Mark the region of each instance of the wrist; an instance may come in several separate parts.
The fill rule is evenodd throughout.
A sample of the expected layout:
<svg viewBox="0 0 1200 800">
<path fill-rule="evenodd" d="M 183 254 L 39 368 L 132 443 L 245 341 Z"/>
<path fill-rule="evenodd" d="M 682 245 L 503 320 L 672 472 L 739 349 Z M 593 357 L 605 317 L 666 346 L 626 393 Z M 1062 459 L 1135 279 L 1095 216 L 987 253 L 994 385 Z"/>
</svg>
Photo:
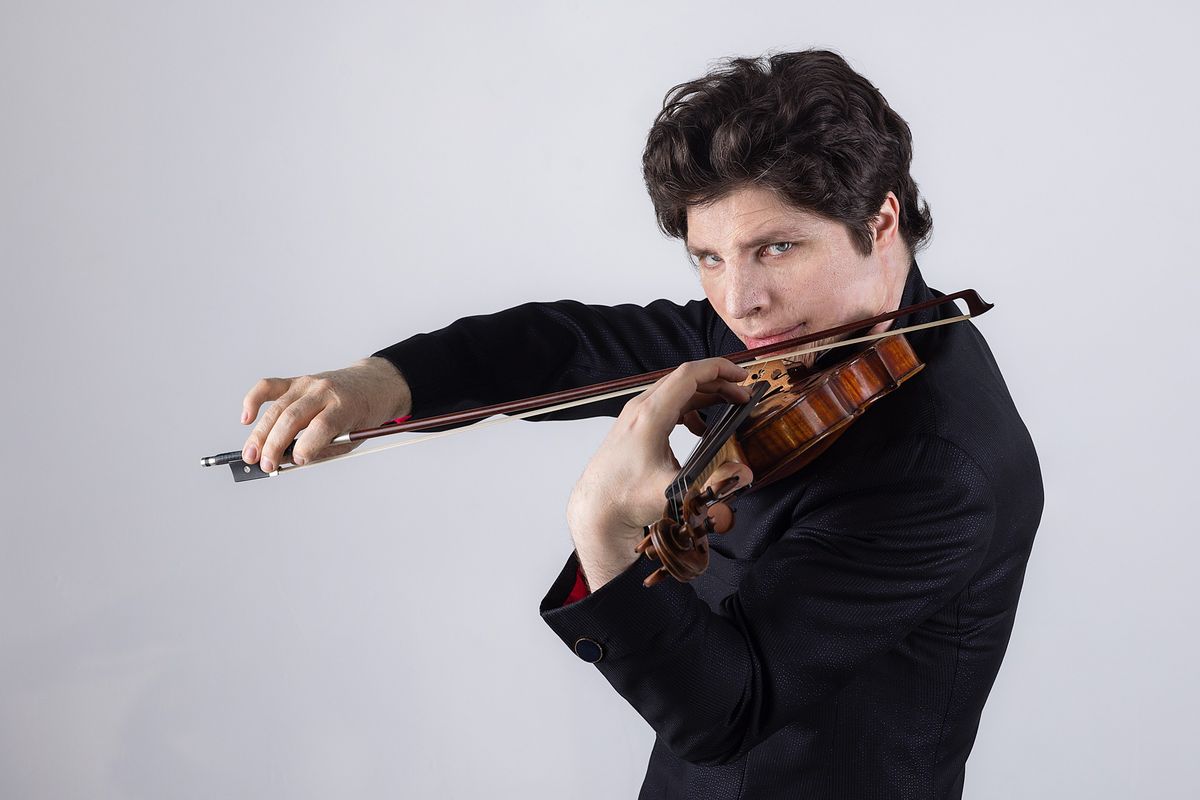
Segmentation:
<svg viewBox="0 0 1200 800">
<path fill-rule="evenodd" d="M 640 556 L 634 549 L 643 537 L 643 531 L 613 524 L 582 525 L 575 522 L 570 527 L 577 558 L 590 591 L 594 592 L 629 568 Z"/>
<path fill-rule="evenodd" d="M 371 405 L 371 416 L 375 421 L 384 422 L 404 416 L 410 413 L 412 406 L 411 390 L 399 369 L 388 359 L 372 355 L 357 362 L 353 365 L 362 371 L 374 388 L 369 394 Z"/>
<path fill-rule="evenodd" d="M 631 547 L 625 555 L 611 552 L 593 553 L 576 549 L 576 555 L 589 592 L 596 592 L 605 585 L 619 576 L 638 560 L 639 556 Z"/>
</svg>

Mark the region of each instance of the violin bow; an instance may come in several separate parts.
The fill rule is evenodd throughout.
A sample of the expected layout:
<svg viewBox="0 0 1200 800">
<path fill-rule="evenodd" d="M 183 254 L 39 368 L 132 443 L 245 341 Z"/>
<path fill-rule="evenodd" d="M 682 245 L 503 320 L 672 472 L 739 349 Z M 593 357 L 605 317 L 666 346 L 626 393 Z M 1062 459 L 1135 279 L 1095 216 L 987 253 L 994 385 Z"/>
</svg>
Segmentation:
<svg viewBox="0 0 1200 800">
<path fill-rule="evenodd" d="M 236 482 L 273 477 L 326 463 L 372 454 L 437 438 L 641 392 L 677 368 L 671 367 L 561 391 L 415 420 L 397 422 L 338 435 L 328 445 L 357 443 L 370 439 L 449 425 L 458 426 L 448 430 L 429 432 L 388 445 L 316 460 L 304 465 L 281 464 L 268 474 L 257 464 L 248 464 L 241 458 L 241 451 L 231 451 L 201 458 L 201 465 L 205 467 L 228 465 Z M 773 344 L 729 354 L 723 357 L 745 368 L 761 363 L 844 347 L 892 336 L 960 322 L 979 316 L 995 306 L 982 299 L 975 289 L 965 290 Z M 828 338 L 867 329 L 886 321 L 959 300 L 966 302 L 968 312 L 953 317 L 817 345 L 812 343 Z"/>
</svg>

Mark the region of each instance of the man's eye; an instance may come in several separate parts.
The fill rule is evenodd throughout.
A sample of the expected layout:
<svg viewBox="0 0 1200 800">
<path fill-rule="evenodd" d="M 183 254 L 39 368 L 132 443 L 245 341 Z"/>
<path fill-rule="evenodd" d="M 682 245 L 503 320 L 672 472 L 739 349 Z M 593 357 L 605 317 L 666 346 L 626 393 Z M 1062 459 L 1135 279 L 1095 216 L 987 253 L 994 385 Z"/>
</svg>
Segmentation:
<svg viewBox="0 0 1200 800">
<path fill-rule="evenodd" d="M 720 257 L 714 254 L 705 254 L 699 257 L 699 261 L 700 265 L 710 267 L 720 263 Z"/>
<path fill-rule="evenodd" d="M 782 242 L 769 245 L 764 248 L 764 250 L 773 255 L 779 255 L 793 248 L 793 243 L 787 242 Z"/>
</svg>

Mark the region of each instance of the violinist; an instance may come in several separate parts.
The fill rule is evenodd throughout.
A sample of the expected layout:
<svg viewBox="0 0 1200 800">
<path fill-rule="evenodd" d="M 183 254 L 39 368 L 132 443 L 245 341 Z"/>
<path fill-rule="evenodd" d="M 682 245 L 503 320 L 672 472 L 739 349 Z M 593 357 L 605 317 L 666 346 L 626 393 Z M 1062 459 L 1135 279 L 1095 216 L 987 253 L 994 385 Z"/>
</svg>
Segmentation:
<svg viewBox="0 0 1200 800">
<path fill-rule="evenodd" d="M 666 438 L 681 419 L 699 432 L 705 420 L 696 413 L 715 401 L 744 403 L 748 373 L 722 356 L 917 304 L 940 295 L 927 286 L 914 258 L 931 232 L 932 218 L 910 174 L 911 130 L 873 85 L 833 52 L 812 50 L 730 61 L 670 91 L 647 137 L 643 171 L 661 230 L 686 244 L 704 293 L 702 300 L 602 307 L 575 302 L 531 303 L 409 338 L 341 370 L 257 382 L 244 399 L 243 423 L 255 423 L 242 456 L 270 471 L 300 431 L 291 456 L 298 465 L 347 450 L 324 446 L 340 434 L 407 414 L 419 418 L 681 365 L 637 397 L 557 414 L 558 418 L 606 413 L 618 419 L 570 493 L 566 523 L 575 547 L 541 603 L 541 616 L 572 652 L 595 667 L 657 732 L 641 798 L 959 798 L 980 717 L 1006 648 L 1043 500 L 1037 455 L 988 346 L 969 321 L 908 334 L 925 368 L 878 403 L 802 471 L 739 498 L 735 531 L 711 540 L 710 568 L 694 580 L 642 584 L 658 565 L 634 548 L 663 512 L 663 492 L 679 470 Z M 933 321 L 957 312 L 942 305 L 874 326 L 874 332 Z M 844 357 L 835 349 L 804 365 L 815 370 Z"/>
</svg>

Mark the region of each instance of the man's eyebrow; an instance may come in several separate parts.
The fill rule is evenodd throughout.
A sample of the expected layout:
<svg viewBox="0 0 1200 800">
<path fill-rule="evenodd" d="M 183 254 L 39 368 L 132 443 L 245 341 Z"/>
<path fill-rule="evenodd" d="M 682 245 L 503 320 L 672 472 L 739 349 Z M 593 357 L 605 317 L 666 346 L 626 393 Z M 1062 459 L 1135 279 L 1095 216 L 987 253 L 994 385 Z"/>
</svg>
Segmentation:
<svg viewBox="0 0 1200 800">
<path fill-rule="evenodd" d="M 782 242 L 809 238 L 808 234 L 801 230 L 792 229 L 788 230 L 773 229 L 757 235 L 752 239 L 741 242 L 737 245 L 737 249 L 755 248 L 771 244 Z M 685 241 L 688 252 L 695 256 L 711 253 L 712 249 L 702 245 L 694 245 L 689 242 Z"/>
</svg>

